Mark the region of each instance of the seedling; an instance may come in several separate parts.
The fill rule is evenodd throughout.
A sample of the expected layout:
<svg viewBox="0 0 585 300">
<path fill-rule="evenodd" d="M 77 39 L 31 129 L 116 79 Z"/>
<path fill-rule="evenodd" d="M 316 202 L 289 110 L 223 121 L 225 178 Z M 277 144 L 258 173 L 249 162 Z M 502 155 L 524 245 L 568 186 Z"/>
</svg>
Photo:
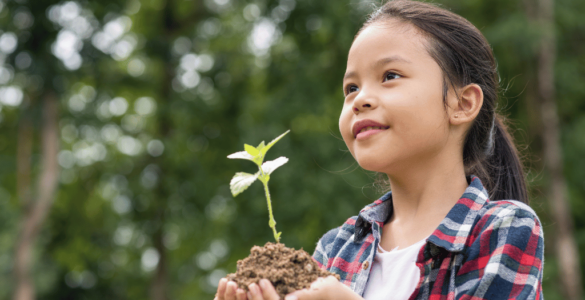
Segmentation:
<svg viewBox="0 0 585 300">
<path fill-rule="evenodd" d="M 271 204 L 271 200 L 268 185 L 271 173 L 279 167 L 288 162 L 288 158 L 282 156 L 272 161 L 263 162 L 266 154 L 270 148 L 290 131 L 290 129 L 273 140 L 267 145 L 263 141 L 256 147 L 246 144 L 244 144 L 245 151 L 237 152 L 226 156 L 231 159 L 244 159 L 252 161 L 258 166 L 259 170 L 257 173 L 253 174 L 242 172 L 237 172 L 230 182 L 230 188 L 233 196 L 236 196 L 245 190 L 258 178 L 263 184 L 267 201 L 269 216 L 269 225 L 273 232 L 276 242 L 279 243 L 281 232 L 277 232 L 275 227 L 276 223 L 273 216 Z"/>
</svg>

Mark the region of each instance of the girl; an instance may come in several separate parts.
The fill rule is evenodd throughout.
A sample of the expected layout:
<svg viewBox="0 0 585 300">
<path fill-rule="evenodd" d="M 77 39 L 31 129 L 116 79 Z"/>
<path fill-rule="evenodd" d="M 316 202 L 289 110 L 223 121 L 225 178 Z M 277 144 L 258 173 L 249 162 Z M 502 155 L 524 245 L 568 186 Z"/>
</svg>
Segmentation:
<svg viewBox="0 0 585 300">
<path fill-rule="evenodd" d="M 460 16 L 426 3 L 400 0 L 389 2 L 373 13 L 356 36 L 348 54 L 347 70 L 343 80 L 345 99 L 339 122 L 340 131 L 348 148 L 361 167 L 386 174 L 392 191 L 366 207 L 340 227 L 327 232 L 319 241 L 313 257 L 321 267 L 340 275 L 341 282 L 332 277 L 315 281 L 310 288 L 287 295 L 286 300 L 333 299 L 542 299 L 543 233 L 539 219 L 529 205 L 521 162 L 510 136 L 496 111 L 498 80 L 495 61 L 490 46 L 477 28 Z M 216 300 L 275 300 L 279 297 L 266 279 L 250 286 L 248 294 L 223 278 L 219 285 Z"/>
</svg>

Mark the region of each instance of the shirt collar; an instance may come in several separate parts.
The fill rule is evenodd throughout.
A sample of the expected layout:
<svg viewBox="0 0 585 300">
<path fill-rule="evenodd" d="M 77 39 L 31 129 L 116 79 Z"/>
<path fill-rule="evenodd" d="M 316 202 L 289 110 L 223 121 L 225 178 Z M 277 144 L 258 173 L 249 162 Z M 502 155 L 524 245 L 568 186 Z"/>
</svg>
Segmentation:
<svg viewBox="0 0 585 300">
<path fill-rule="evenodd" d="M 428 241 L 439 247 L 443 248 L 451 252 L 457 252 L 462 251 L 479 211 L 488 200 L 488 193 L 477 176 L 471 175 L 469 179 L 470 183 L 461 197 L 452 208 L 447 215 L 428 239 Z M 379 199 L 363 208 L 360 212 L 356 221 L 356 240 L 361 240 L 369 231 L 373 222 L 377 222 L 380 227 L 388 220 L 392 213 L 393 209 L 391 192 L 388 192 Z"/>
</svg>

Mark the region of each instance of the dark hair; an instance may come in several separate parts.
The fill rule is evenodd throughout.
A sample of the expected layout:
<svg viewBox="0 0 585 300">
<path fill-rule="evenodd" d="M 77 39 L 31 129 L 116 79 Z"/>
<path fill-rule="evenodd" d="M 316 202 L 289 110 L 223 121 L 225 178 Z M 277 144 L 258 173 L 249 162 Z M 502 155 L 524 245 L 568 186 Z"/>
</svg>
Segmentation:
<svg viewBox="0 0 585 300">
<path fill-rule="evenodd" d="M 456 14 L 428 3 L 404 0 L 394 0 L 387 3 L 372 13 L 358 33 L 370 25 L 383 20 L 396 19 L 416 27 L 429 41 L 429 53 L 442 69 L 443 75 L 443 100 L 446 106 L 446 98 L 449 88 L 462 87 L 472 83 L 478 84 L 483 91 L 484 99 L 481 109 L 466 135 L 463 151 L 463 157 L 466 175 L 475 175 L 480 178 L 489 193 L 489 198 L 495 200 L 510 199 L 528 203 L 527 191 L 522 164 L 512 138 L 508 132 L 502 118 L 496 111 L 498 96 L 499 79 L 495 60 L 490 45 L 480 31 L 466 19 Z"/>
</svg>

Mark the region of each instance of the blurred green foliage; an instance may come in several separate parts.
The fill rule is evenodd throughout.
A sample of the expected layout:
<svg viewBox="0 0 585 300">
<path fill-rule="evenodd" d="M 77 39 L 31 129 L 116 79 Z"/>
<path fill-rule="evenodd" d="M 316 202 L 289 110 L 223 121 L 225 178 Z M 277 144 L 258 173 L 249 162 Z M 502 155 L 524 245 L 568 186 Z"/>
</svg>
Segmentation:
<svg viewBox="0 0 585 300">
<path fill-rule="evenodd" d="M 272 240 L 263 192 L 258 184 L 236 199 L 230 195 L 229 182 L 235 171 L 254 172 L 250 164 L 225 158 L 246 143 L 255 145 L 290 129 L 291 133 L 275 146 L 274 152 L 291 159 L 284 170 L 273 174 L 271 184 L 274 213 L 286 245 L 312 252 L 320 236 L 381 195 L 373 184 L 376 175 L 359 169 L 339 135 L 337 122 L 343 99 L 341 83 L 348 50 L 356 32 L 374 6 L 369 1 L 307 0 L 154 0 L 96 1 L 0 0 L 0 299 L 11 297 L 14 248 L 23 211 L 16 191 L 16 150 L 18 121 L 31 116 L 38 137 L 43 96 L 53 92 L 60 99 L 60 182 L 56 199 L 35 247 L 34 277 L 39 299 L 147 299 L 157 265 L 165 264 L 170 299 L 211 299 L 218 279 L 235 270 L 236 261 L 247 256 L 251 247 Z M 534 103 L 539 26 L 528 17 L 535 9 L 535 1 L 505 0 L 442 1 L 442 5 L 472 21 L 487 37 L 497 57 L 503 90 L 500 108 L 513 120 L 517 138 L 527 159 L 533 206 L 544 223 L 545 236 L 553 230 L 543 190 L 548 178 L 542 171 L 540 129 Z M 565 165 L 582 264 L 585 270 L 585 86 L 585 25 L 583 1 L 556 0 L 558 58 L 555 72 Z M 544 291 L 546 299 L 561 299 L 555 260 L 549 240 L 546 245 Z M 38 174 L 40 146 L 36 138 L 31 159 L 34 175 Z"/>
</svg>

